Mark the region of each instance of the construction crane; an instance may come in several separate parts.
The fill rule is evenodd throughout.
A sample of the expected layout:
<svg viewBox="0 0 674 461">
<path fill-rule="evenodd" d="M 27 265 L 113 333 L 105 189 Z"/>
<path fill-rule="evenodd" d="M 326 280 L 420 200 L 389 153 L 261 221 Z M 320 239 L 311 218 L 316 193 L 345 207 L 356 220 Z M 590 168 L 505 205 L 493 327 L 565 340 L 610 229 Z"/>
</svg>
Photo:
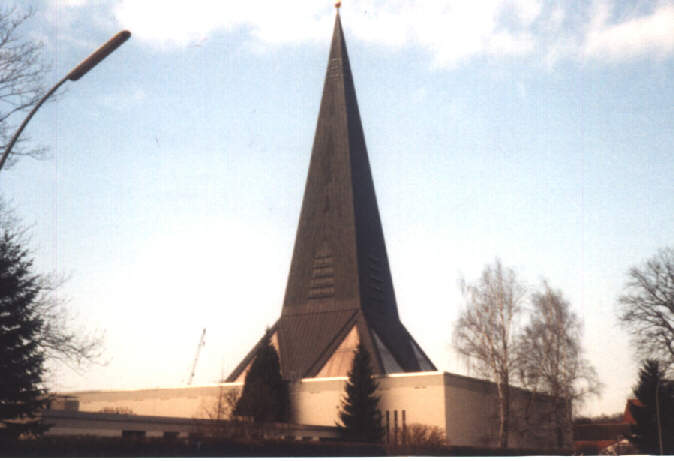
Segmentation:
<svg viewBox="0 0 674 461">
<path fill-rule="evenodd" d="M 206 328 L 203 328 L 201 336 L 197 348 L 190 374 L 187 383 L 188 386 L 191 385 L 194 377 L 197 364 L 202 347 L 205 345 L 205 340 Z"/>
</svg>

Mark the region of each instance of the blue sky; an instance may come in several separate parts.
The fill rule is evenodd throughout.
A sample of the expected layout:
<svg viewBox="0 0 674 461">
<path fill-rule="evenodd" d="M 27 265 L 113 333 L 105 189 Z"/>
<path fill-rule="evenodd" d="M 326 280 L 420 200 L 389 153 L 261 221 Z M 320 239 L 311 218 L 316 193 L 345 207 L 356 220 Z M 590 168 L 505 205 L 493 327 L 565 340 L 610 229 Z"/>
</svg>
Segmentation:
<svg viewBox="0 0 674 461">
<path fill-rule="evenodd" d="M 44 43 L 53 83 L 117 31 L 126 27 L 134 34 L 127 43 L 36 115 L 25 134 L 51 150 L 46 161 L 24 160 L 2 174 L 0 192 L 33 229 L 38 268 L 70 276 L 61 292 L 84 327 L 105 332 L 107 365 L 77 372 L 58 366 L 49 379 L 56 390 L 176 386 L 186 382 L 202 328 L 208 328 L 194 383 L 209 383 L 227 375 L 280 313 L 321 94 L 334 13 L 330 1 L 66 1 L 23 1 L 37 12 L 21 32 Z M 347 0 L 341 11 L 402 321 L 440 369 L 465 374 L 465 365 L 451 352 L 451 328 L 463 304 L 457 280 L 474 278 L 498 256 L 534 289 L 542 277 L 562 291 L 585 322 L 584 349 L 605 385 L 602 397 L 588 402 L 583 413 L 621 412 L 639 368 L 625 332 L 616 324 L 615 305 L 629 267 L 651 256 L 658 248 L 674 244 L 674 31 L 674 2 L 493 0 L 484 2 Z"/>
</svg>

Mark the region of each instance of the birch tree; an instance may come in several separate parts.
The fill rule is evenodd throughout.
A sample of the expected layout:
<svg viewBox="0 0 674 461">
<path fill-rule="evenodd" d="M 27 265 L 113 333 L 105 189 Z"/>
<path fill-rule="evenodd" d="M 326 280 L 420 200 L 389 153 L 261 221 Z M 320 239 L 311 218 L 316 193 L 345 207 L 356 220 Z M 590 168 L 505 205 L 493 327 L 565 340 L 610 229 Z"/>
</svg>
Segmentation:
<svg viewBox="0 0 674 461">
<path fill-rule="evenodd" d="M 510 387 L 517 369 L 517 329 L 522 312 L 525 290 L 512 269 L 503 267 L 501 262 L 497 259 L 494 264 L 486 266 L 479 279 L 473 283 L 462 282 L 462 289 L 466 304 L 464 309 L 455 325 L 453 339 L 455 348 L 483 377 L 494 380 L 496 384 L 499 425 L 498 439 L 500 447 L 507 447 L 510 428 Z"/>
<path fill-rule="evenodd" d="M 518 363 L 522 383 L 530 392 L 547 394 L 550 403 L 548 416 L 552 423 L 558 448 L 567 447 L 571 445 L 573 407 L 589 396 L 598 394 L 600 387 L 596 372 L 590 363 L 583 357 L 582 344 L 582 323 L 560 291 L 553 290 L 545 280 L 540 287 L 531 297 L 531 315 L 518 343 Z"/>
</svg>

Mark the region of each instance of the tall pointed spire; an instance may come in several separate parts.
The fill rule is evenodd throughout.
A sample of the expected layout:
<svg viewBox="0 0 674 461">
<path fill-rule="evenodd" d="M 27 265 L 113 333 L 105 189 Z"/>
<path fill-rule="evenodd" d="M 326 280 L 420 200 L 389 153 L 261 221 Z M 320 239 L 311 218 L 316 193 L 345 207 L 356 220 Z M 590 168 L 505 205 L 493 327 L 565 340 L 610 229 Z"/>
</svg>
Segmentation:
<svg viewBox="0 0 674 461">
<path fill-rule="evenodd" d="M 283 376 L 288 379 L 333 375 L 344 376 L 350 362 L 352 346 L 359 342 L 369 349 L 377 373 L 430 370 L 434 367 L 400 322 L 361 121 L 340 17 L 337 11 L 307 179 L 281 317 L 273 327 L 279 350 Z M 231 381 L 241 376 L 254 351 L 230 375 Z"/>
</svg>

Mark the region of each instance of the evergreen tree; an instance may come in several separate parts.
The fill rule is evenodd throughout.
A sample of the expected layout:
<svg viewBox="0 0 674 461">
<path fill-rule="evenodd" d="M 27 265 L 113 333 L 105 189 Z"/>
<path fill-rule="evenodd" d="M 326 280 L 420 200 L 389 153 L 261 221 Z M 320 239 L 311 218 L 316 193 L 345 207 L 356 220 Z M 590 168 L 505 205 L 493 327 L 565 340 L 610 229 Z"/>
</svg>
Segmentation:
<svg viewBox="0 0 674 461">
<path fill-rule="evenodd" d="M 674 383 L 666 379 L 658 361 L 654 360 L 646 360 L 639 374 L 639 381 L 633 390 L 635 396 L 641 404 L 630 404 L 630 410 L 636 422 L 632 427 L 632 439 L 641 452 L 651 454 L 660 454 L 658 426 L 658 407 L 663 450 L 664 454 L 674 454 Z M 658 397 L 656 406 L 656 394 Z"/>
<path fill-rule="evenodd" d="M 42 387 L 44 354 L 38 342 L 43 323 L 39 315 L 39 308 L 44 289 L 41 276 L 33 272 L 33 262 L 21 241 L 20 235 L 2 226 L 0 233 L 0 438 L 7 437 L 13 438 L 25 432 L 38 433 L 44 429 L 40 424 L 30 421 L 46 403 L 44 387 Z"/>
<path fill-rule="evenodd" d="M 237 416 L 251 416 L 255 422 L 287 422 L 289 417 L 289 398 L 287 382 L 281 378 L 279 355 L 271 342 L 271 333 L 269 329 L 261 341 L 260 347 L 246 375 L 241 397 L 237 403 L 233 414 Z"/>
<path fill-rule="evenodd" d="M 381 413 L 378 408 L 379 398 L 375 394 L 378 386 L 374 379 L 369 354 L 363 346 L 359 345 L 354 356 L 351 369 L 348 375 L 348 380 L 346 384 L 346 395 L 342 402 L 342 409 L 339 415 L 342 423 L 338 424 L 346 440 L 368 442 L 379 442 L 383 438 L 384 432 L 381 422 Z"/>
</svg>

